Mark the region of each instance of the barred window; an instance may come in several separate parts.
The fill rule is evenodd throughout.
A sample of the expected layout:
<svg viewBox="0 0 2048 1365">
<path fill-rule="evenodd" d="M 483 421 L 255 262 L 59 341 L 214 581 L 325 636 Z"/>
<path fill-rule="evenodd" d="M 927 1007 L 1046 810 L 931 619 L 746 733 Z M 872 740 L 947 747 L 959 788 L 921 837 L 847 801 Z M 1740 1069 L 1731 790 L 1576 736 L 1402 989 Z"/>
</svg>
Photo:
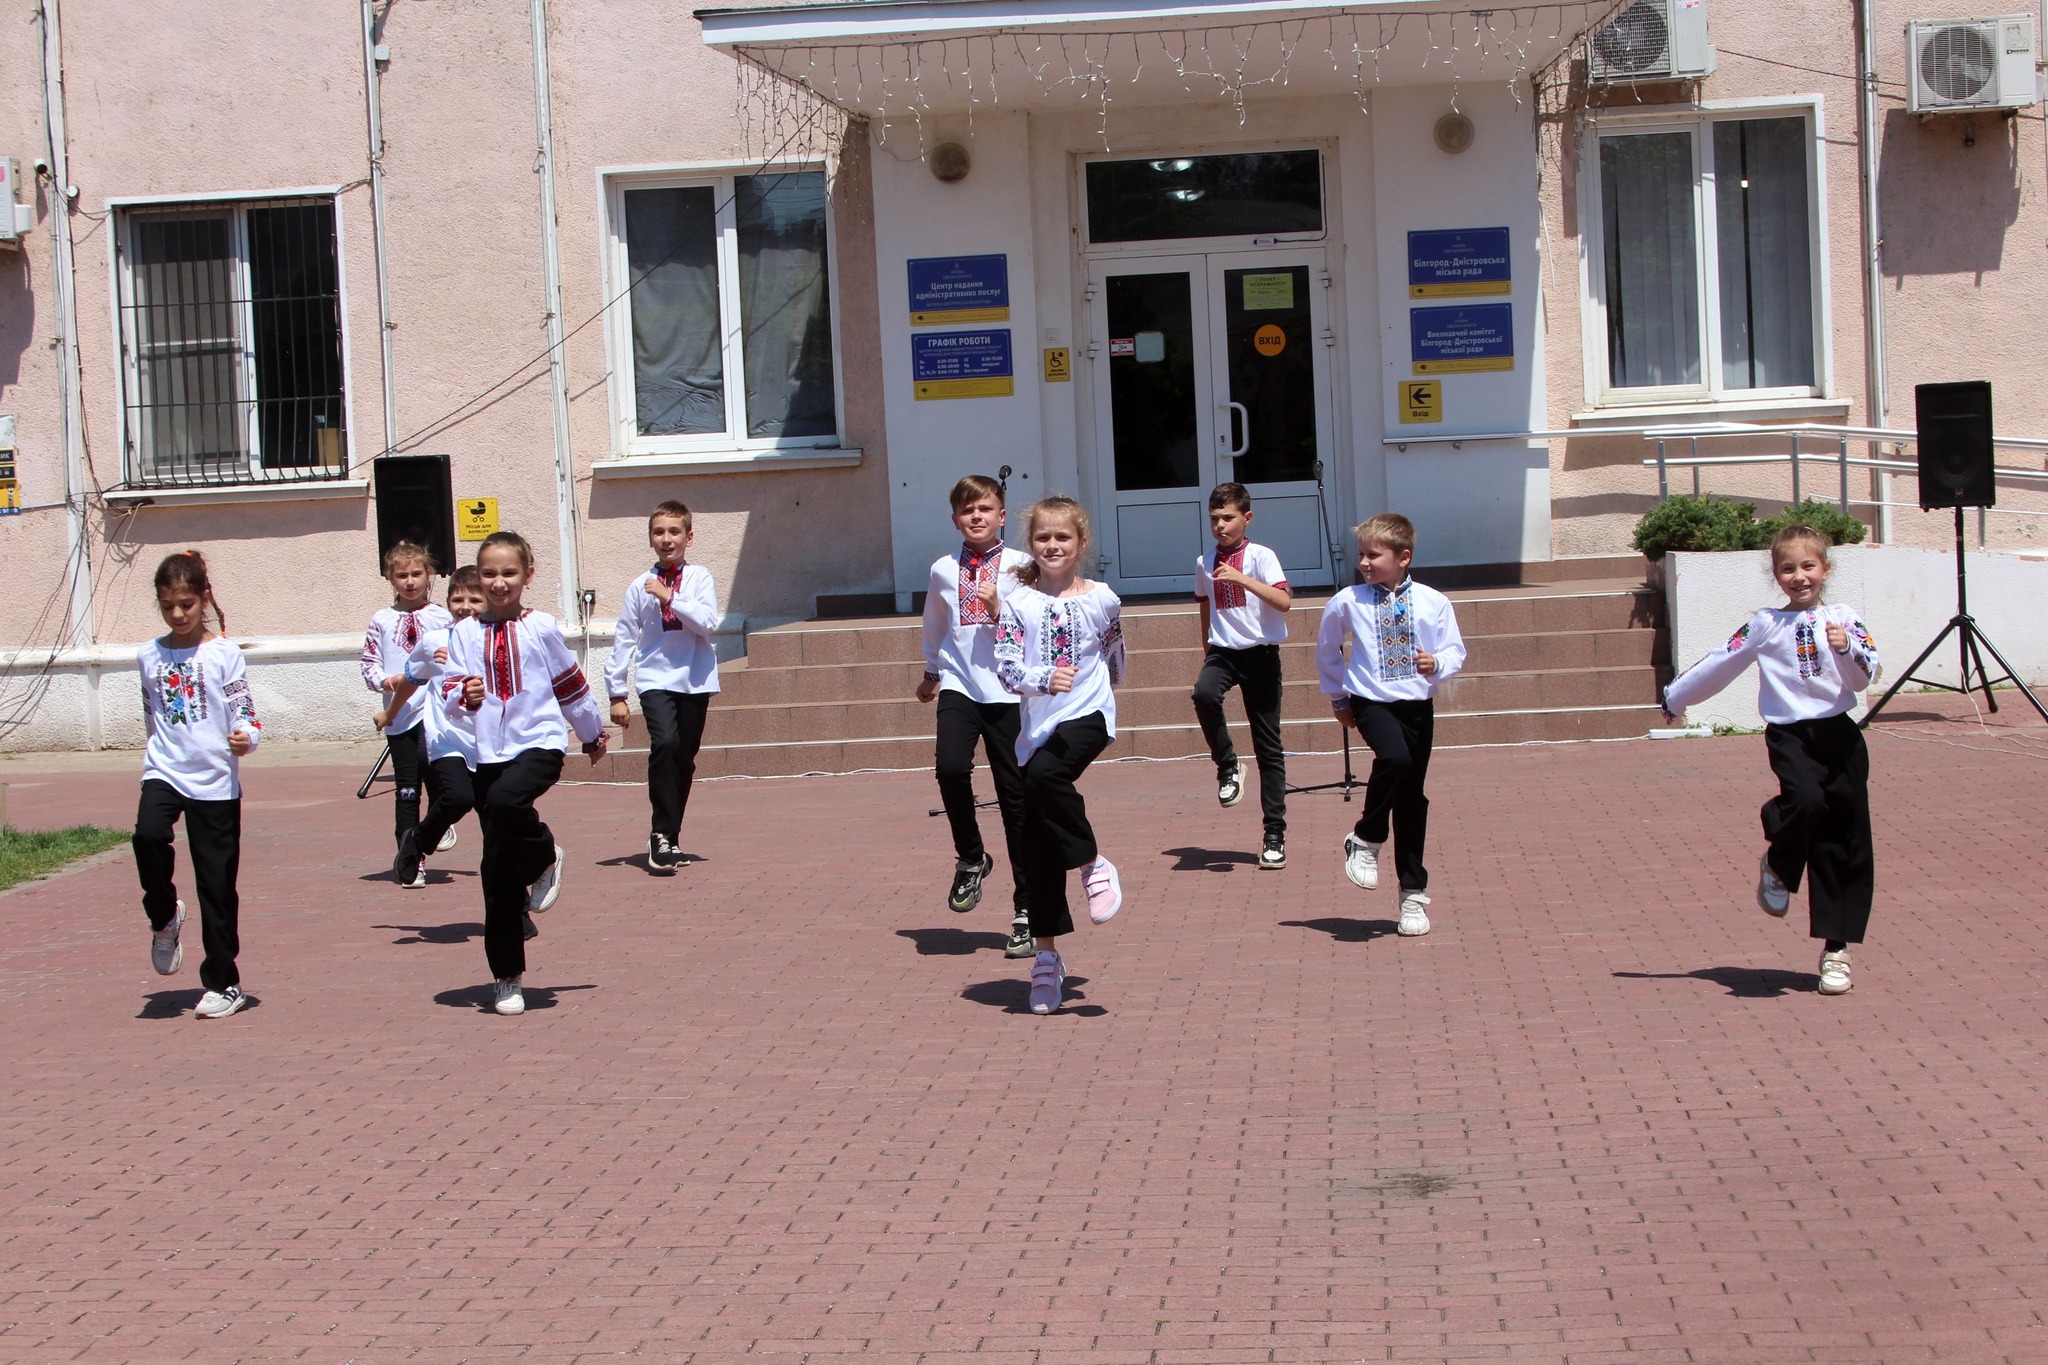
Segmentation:
<svg viewBox="0 0 2048 1365">
<path fill-rule="evenodd" d="M 334 201 L 323 197 L 138 207 L 122 210 L 117 240 L 124 379 L 124 443 L 129 483 L 144 486 L 265 483 L 341 477 L 347 462 L 339 281 Z"/>
</svg>

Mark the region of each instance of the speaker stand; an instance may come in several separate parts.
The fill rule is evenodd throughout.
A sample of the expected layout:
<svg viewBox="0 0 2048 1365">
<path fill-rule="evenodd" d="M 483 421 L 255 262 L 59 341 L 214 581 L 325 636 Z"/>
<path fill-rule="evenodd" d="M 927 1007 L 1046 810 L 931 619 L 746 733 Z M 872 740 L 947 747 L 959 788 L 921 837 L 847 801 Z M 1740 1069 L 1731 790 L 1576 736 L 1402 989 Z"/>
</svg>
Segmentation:
<svg viewBox="0 0 2048 1365">
<path fill-rule="evenodd" d="M 1869 708 L 1860 725 L 1866 728 L 1908 681 L 1918 681 L 1928 689 L 1966 694 L 1981 688 L 1989 710 L 1995 714 L 1999 707 L 1992 689 L 1995 682 L 2011 682 L 2046 722 L 2048 710 L 2020 678 L 1968 613 L 1965 547 L 1964 508 L 1954 508 L 1957 591 L 1957 612 L 1876 704 Z M 1958 637 L 1961 686 L 1915 676 L 1918 669 L 1952 633 Z M 1983 663 L 1980 645 L 2005 671 L 1999 678 L 1990 678 Z"/>
<path fill-rule="evenodd" d="M 1342 738 L 1343 776 L 1340 780 L 1321 784 L 1291 785 L 1286 788 L 1286 795 L 1311 793 L 1329 790 L 1341 790 L 1345 802 L 1350 804 L 1352 790 L 1366 785 L 1354 777 L 1351 750 L 1351 727 L 1339 725 Z"/>
</svg>

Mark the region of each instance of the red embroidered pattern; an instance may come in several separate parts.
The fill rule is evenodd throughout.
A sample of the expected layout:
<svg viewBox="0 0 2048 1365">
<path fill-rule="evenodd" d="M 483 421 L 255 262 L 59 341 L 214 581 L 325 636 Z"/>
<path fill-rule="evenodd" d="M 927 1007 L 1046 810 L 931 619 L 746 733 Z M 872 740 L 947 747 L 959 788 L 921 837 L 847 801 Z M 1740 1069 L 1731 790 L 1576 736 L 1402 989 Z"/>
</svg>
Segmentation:
<svg viewBox="0 0 2048 1365">
<path fill-rule="evenodd" d="M 979 595 L 983 584 L 994 581 L 1004 547 L 999 541 L 985 552 L 979 554 L 964 545 L 960 553 L 957 586 L 959 624 L 965 626 L 996 624 L 996 614 Z"/>
<path fill-rule="evenodd" d="M 1248 594 L 1242 585 L 1217 582 L 1212 579 L 1211 590 L 1213 607 L 1218 609 L 1246 606 Z M 1241 542 L 1233 551 L 1225 552 L 1219 546 L 1215 558 L 1215 568 L 1219 568 L 1226 564 L 1242 573 L 1249 542 Z"/>
<path fill-rule="evenodd" d="M 579 666 L 573 664 L 552 680 L 552 688 L 557 703 L 564 708 L 572 705 L 587 696 L 589 692 L 587 679 Z"/>
<path fill-rule="evenodd" d="M 522 678 L 515 622 L 507 620 L 487 623 L 485 627 L 484 646 L 487 689 L 492 696 L 508 701 L 519 693 Z"/>
<path fill-rule="evenodd" d="M 685 623 L 673 609 L 673 596 L 679 589 L 686 563 L 680 563 L 671 569 L 656 563 L 653 573 L 670 591 L 672 596 L 668 602 L 659 603 L 662 628 L 666 630 L 682 629 Z"/>
<path fill-rule="evenodd" d="M 417 612 L 406 612 L 400 614 L 397 636 L 399 647 L 408 653 L 418 644 L 421 634 Z"/>
</svg>

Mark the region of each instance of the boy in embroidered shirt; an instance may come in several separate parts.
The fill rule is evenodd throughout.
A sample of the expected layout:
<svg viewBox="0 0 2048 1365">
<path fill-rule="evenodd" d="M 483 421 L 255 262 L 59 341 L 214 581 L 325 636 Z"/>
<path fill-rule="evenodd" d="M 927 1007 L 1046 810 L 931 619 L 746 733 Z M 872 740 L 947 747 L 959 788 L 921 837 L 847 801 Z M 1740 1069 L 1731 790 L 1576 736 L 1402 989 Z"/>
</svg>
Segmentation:
<svg viewBox="0 0 2048 1365">
<path fill-rule="evenodd" d="M 1003 484 L 982 474 L 960 478 L 950 493 L 954 525 L 964 539 L 961 548 L 933 562 L 923 615 L 924 674 L 914 694 L 921 703 L 937 702 L 935 771 L 956 854 L 956 867 L 947 905 L 956 912 L 970 912 L 982 899 L 984 878 L 993 870 L 993 858 L 985 850 L 976 815 L 972 779 L 976 744 L 983 747 L 1000 810 L 1013 883 L 1013 919 L 1006 957 L 1030 957 L 1035 951 L 1029 925 L 1023 845 L 1024 802 L 1022 773 L 1015 754 L 1021 706 L 996 673 L 994 642 L 1000 605 L 1017 581 L 1013 573 L 1031 557 L 1004 544 L 1005 505 Z"/>
<path fill-rule="evenodd" d="M 633 675 L 649 737 L 647 777 L 651 814 L 647 869 L 653 875 L 674 875 L 683 858 L 678 845 L 711 697 L 719 691 L 716 653 L 711 639 L 720 615 L 710 570 L 685 561 L 694 538 L 691 513 L 685 504 L 672 500 L 661 503 L 650 515 L 648 536 L 657 559 L 650 571 L 633 579 L 622 597 L 614 643 L 605 672 L 612 722 L 624 730 L 630 725 L 629 672 Z"/>
<path fill-rule="evenodd" d="M 1358 730 L 1374 753 L 1362 814 L 1345 842 L 1347 879 L 1365 890 L 1378 886 L 1380 853 L 1391 828 L 1401 897 L 1398 933 L 1409 937 L 1429 933 L 1427 873 L 1423 860 L 1428 808 L 1425 783 L 1433 742 L 1433 697 L 1438 687 L 1463 667 L 1465 650 L 1450 602 L 1440 593 L 1407 577 L 1415 545 L 1415 529 L 1406 517 L 1382 513 L 1356 527 L 1361 583 L 1334 596 L 1326 607 L 1317 639 L 1319 683 L 1341 725 Z"/>
<path fill-rule="evenodd" d="M 1292 595 L 1279 559 L 1270 549 L 1247 540 L 1252 514 L 1250 492 L 1239 482 L 1219 484 L 1209 495 L 1209 519 L 1216 546 L 1198 558 L 1195 594 L 1199 602 L 1206 654 L 1191 697 L 1218 773 L 1218 801 L 1224 808 L 1235 806 L 1242 797 L 1245 774 L 1230 737 L 1224 715 L 1224 698 L 1231 687 L 1241 688 L 1259 773 L 1264 835 L 1258 865 L 1265 870 L 1285 867 L 1285 758 L 1280 728 L 1282 690 L 1279 647 L 1285 640 Z"/>
</svg>

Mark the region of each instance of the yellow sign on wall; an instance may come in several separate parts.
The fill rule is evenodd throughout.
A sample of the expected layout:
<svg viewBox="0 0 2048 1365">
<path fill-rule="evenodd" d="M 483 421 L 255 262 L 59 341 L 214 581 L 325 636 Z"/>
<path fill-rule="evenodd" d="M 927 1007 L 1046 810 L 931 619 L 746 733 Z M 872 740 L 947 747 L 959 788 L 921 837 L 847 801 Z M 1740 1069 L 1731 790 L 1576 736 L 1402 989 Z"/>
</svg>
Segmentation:
<svg viewBox="0 0 2048 1365">
<path fill-rule="evenodd" d="M 1403 381 L 1398 385 L 1399 393 L 1400 422 L 1404 424 L 1440 423 L 1443 419 L 1442 380 L 1422 380 L 1418 381 Z"/>
<path fill-rule="evenodd" d="M 456 503 L 458 539 L 465 542 L 481 541 L 500 529 L 498 500 L 494 498 L 463 498 Z"/>
<path fill-rule="evenodd" d="M 1070 353 L 1067 347 L 1050 347 L 1044 349 L 1044 382 L 1069 382 L 1071 378 Z"/>
</svg>

